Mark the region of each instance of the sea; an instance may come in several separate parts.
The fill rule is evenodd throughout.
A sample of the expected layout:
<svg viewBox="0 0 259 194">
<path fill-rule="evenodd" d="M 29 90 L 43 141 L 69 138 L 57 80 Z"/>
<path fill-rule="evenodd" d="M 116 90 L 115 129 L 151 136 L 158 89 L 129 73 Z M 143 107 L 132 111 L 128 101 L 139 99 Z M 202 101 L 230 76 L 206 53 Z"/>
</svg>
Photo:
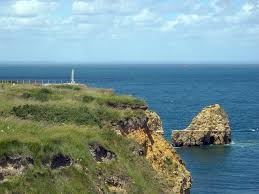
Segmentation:
<svg viewBox="0 0 259 194">
<path fill-rule="evenodd" d="M 188 169 L 191 173 L 193 181 L 191 193 L 198 194 L 208 194 L 212 193 L 221 194 L 259 194 L 259 66 L 243 65 L 186 65 L 182 66 L 178 65 L 140 65 L 136 64 L 132 65 L 121 64 L 111 65 L 78 65 L 74 64 L 58 65 L 49 63 L 47 64 L 16 64 L 0 64 L 0 80 L 15 80 L 31 82 L 37 81 L 47 83 L 47 82 L 54 83 L 66 82 L 70 79 L 71 69 L 75 68 L 75 78 L 76 82 L 86 84 L 93 87 L 104 88 L 111 88 L 119 94 L 133 95 L 143 99 L 148 103 L 150 109 L 156 111 L 160 116 L 162 120 L 165 132 L 164 136 L 169 143 L 171 142 L 171 131 L 174 129 L 184 129 L 189 125 L 195 115 L 200 112 L 203 107 L 217 103 L 221 105 L 229 117 L 230 123 L 232 130 L 232 144 L 223 146 L 217 146 L 178 148 L 176 149 L 178 153 L 184 160 Z"/>
</svg>

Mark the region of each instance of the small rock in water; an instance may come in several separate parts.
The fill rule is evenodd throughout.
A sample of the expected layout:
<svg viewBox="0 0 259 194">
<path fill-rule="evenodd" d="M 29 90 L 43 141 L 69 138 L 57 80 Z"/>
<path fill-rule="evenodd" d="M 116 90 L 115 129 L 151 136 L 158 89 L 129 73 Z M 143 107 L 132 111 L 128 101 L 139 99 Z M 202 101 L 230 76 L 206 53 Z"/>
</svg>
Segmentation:
<svg viewBox="0 0 259 194">
<path fill-rule="evenodd" d="M 229 125 L 228 115 L 224 112 L 224 110 L 217 104 L 211 106 L 205 107 L 192 121 L 192 122 L 186 129 L 173 131 L 172 134 L 173 146 L 177 147 L 186 146 L 191 146 L 208 145 L 215 144 L 213 145 L 227 144 L 231 143 L 231 129 Z"/>
</svg>

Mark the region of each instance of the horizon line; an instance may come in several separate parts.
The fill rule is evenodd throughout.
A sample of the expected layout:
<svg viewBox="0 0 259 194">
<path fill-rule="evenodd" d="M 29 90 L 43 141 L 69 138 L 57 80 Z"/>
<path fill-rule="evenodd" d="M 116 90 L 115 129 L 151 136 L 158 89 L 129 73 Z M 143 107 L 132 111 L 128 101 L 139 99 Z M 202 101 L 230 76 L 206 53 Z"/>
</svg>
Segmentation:
<svg viewBox="0 0 259 194">
<path fill-rule="evenodd" d="M 199 66 L 206 65 L 235 65 L 239 66 L 248 65 L 259 65 L 259 61 L 207 61 L 197 61 L 193 62 L 189 61 L 106 61 L 108 62 L 102 61 L 51 61 L 40 61 L 36 60 L 34 61 L 0 61 L 0 65 L 70 65 L 74 64 L 80 66 L 102 65 L 115 65 L 113 66 L 122 65 L 156 65 L 154 66 L 160 65 L 164 65 L 169 66 L 167 65 L 178 66 L 188 66 L 195 65 Z"/>
</svg>

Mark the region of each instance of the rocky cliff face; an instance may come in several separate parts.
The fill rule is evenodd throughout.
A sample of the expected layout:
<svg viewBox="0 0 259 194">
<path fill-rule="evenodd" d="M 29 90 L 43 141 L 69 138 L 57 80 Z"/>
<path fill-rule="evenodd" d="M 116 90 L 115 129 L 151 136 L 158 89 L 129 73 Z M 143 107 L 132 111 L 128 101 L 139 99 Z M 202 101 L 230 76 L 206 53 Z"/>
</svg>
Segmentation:
<svg viewBox="0 0 259 194">
<path fill-rule="evenodd" d="M 223 108 L 216 104 L 211 106 L 206 107 L 193 119 L 191 123 L 186 129 L 182 130 L 174 130 L 172 133 L 173 146 L 177 147 L 186 146 L 211 145 L 210 144 L 218 145 L 223 144 L 229 144 L 231 141 L 231 129 L 229 125 L 228 115 L 224 112 Z"/>
<path fill-rule="evenodd" d="M 166 180 L 171 187 L 170 190 L 165 191 L 165 193 L 176 193 L 185 194 L 190 192 L 191 184 L 191 177 L 189 172 L 186 168 L 184 163 L 180 157 L 179 157 L 174 149 L 162 136 L 163 132 L 162 123 L 158 115 L 154 112 L 147 110 L 144 117 L 132 120 L 123 121 L 119 123 L 118 128 L 121 134 L 123 134 L 139 143 L 143 148 L 140 153 L 149 161 L 153 168 L 158 174 Z"/>
</svg>

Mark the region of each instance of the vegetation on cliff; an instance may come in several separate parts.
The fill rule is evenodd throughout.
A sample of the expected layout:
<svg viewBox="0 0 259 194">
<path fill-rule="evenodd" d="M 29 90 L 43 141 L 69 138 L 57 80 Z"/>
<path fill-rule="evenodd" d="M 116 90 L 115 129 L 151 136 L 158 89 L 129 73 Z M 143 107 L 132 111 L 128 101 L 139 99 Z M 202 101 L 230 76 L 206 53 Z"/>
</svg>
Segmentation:
<svg viewBox="0 0 259 194">
<path fill-rule="evenodd" d="M 163 176 L 148 158 L 145 148 L 140 142 L 133 138 L 129 138 L 132 131 L 146 130 L 148 120 L 146 116 L 147 107 L 144 101 L 130 96 L 117 96 L 111 90 L 90 88 L 83 85 L 51 85 L 47 86 L 19 84 L 13 85 L 4 83 L 0 88 L 0 193 L 111 193 L 167 193 L 174 191 L 183 193 L 189 189 L 190 184 L 179 185 L 180 181 L 190 179 L 190 176 L 178 156 L 173 152 L 172 162 L 167 162 L 170 167 L 182 174 L 182 179 L 172 173 L 173 180 Z M 118 135 L 118 129 L 123 134 L 124 127 L 129 127 L 128 135 Z M 169 165 L 173 163 L 178 166 Z"/>
</svg>

